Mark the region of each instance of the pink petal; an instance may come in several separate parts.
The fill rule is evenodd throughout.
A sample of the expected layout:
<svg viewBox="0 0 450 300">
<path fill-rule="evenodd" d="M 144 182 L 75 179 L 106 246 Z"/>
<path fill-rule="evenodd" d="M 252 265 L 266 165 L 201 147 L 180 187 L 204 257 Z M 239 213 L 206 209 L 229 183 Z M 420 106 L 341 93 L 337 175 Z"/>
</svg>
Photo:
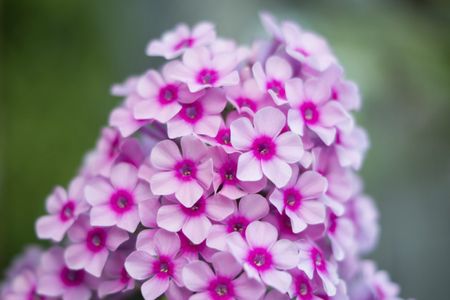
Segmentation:
<svg viewBox="0 0 450 300">
<path fill-rule="evenodd" d="M 270 193 L 269 200 L 275 207 L 278 211 L 281 214 L 283 211 L 285 206 L 284 203 L 284 198 L 283 194 L 280 190 L 276 189 L 275 188 L 271 194 Z"/>
<path fill-rule="evenodd" d="M 66 191 L 61 187 L 56 187 L 52 193 L 53 194 L 50 194 L 46 200 L 46 209 L 49 213 L 53 214 L 57 213 L 64 204 L 64 203 L 68 198 Z"/>
<path fill-rule="evenodd" d="M 150 199 L 152 200 L 148 200 L 140 202 L 138 208 L 140 220 L 143 225 L 147 227 L 156 227 L 156 218 L 158 210 L 160 206 L 160 205 L 159 201 L 155 199 Z"/>
<path fill-rule="evenodd" d="M 287 120 L 289 127 L 292 131 L 293 132 L 302 136 L 303 136 L 304 130 L 304 121 L 298 110 L 290 109 L 288 112 L 288 120 Z"/>
<path fill-rule="evenodd" d="M 193 125 L 189 123 L 178 117 L 175 117 L 175 118 L 171 120 L 167 123 L 167 127 L 168 137 L 172 139 L 189 135 L 194 133 L 193 130 Z"/>
<path fill-rule="evenodd" d="M 276 187 L 280 188 L 286 185 L 291 177 L 292 171 L 291 167 L 286 162 L 282 160 L 277 157 L 273 157 L 271 160 L 261 161 L 262 170 L 265 176 L 274 183 Z"/>
<path fill-rule="evenodd" d="M 270 223 L 258 221 L 253 221 L 255 222 L 250 223 L 245 231 L 245 235 L 247 240 L 251 248 L 260 247 L 269 248 L 276 242 L 278 235 L 277 229 L 272 225 Z"/>
<path fill-rule="evenodd" d="M 126 259 L 125 264 L 125 268 L 128 274 L 134 279 L 143 280 L 151 276 L 152 272 L 152 268 L 151 268 L 154 258 L 147 253 L 143 251 L 133 251 Z"/>
<path fill-rule="evenodd" d="M 219 130 L 222 120 L 222 118 L 218 115 L 212 115 L 210 116 L 205 116 L 195 124 L 194 129 L 195 132 L 200 135 L 204 135 L 212 137 L 216 136 Z"/>
<path fill-rule="evenodd" d="M 266 290 L 265 286 L 259 282 L 253 279 L 248 278 L 244 273 L 235 280 L 233 282 L 237 299 L 242 300 L 249 300 L 260 299 L 264 294 Z"/>
<path fill-rule="evenodd" d="M 86 272 L 87 272 L 97 277 L 100 277 L 109 255 L 108 251 L 101 251 L 92 256 L 91 260 L 87 262 L 86 266 L 85 267 Z"/>
<path fill-rule="evenodd" d="M 205 188 L 209 188 L 211 184 L 213 175 L 213 164 L 212 159 L 209 159 L 197 165 L 197 179 Z"/>
<path fill-rule="evenodd" d="M 66 263 L 69 268 L 79 270 L 79 269 L 83 269 L 87 264 L 91 258 L 91 255 L 83 244 L 74 244 L 67 247 L 64 253 L 64 258 Z"/>
<path fill-rule="evenodd" d="M 120 132 L 122 136 L 127 137 L 131 135 L 135 132 L 144 124 L 134 119 L 132 112 L 128 108 L 119 107 L 112 111 L 109 120 L 110 125 L 117 128 Z"/>
<path fill-rule="evenodd" d="M 165 172 L 160 172 L 153 175 L 150 179 L 150 184 L 152 192 L 156 195 L 170 195 L 176 192 L 179 188 L 181 184 L 177 179 L 173 171 L 167 171 Z"/>
<path fill-rule="evenodd" d="M 254 121 L 255 129 L 257 133 L 269 136 L 275 138 L 281 131 L 284 127 L 286 122 L 286 118 L 284 114 L 279 110 L 275 108 L 271 107 L 265 107 L 260 110 L 256 113 L 254 117 Z"/>
<path fill-rule="evenodd" d="M 182 275 L 183 282 L 188 289 L 195 292 L 199 292 L 203 291 L 207 289 L 210 281 L 215 277 L 214 274 L 210 268 L 205 262 L 201 261 L 195 261 L 188 264 L 183 268 Z"/>
<path fill-rule="evenodd" d="M 177 234 L 163 230 L 158 230 L 154 236 L 154 245 L 159 255 L 163 255 L 171 257 L 175 257 L 178 252 L 180 249 L 180 240 Z"/>
<path fill-rule="evenodd" d="M 208 235 L 206 242 L 206 244 L 209 248 L 216 249 L 221 251 L 225 251 L 227 247 L 227 235 L 228 233 L 225 225 L 218 224 L 214 224 L 211 228 Z"/>
<path fill-rule="evenodd" d="M 263 281 L 263 282 L 277 290 L 282 293 L 286 293 L 291 285 L 292 279 L 291 275 L 289 273 L 282 271 L 280 271 L 273 269 L 261 273 L 261 277 Z"/>
<path fill-rule="evenodd" d="M 278 269 L 287 270 L 294 268 L 298 263 L 299 259 L 297 246 L 291 241 L 285 239 L 281 239 L 274 244 L 270 250 L 273 257 L 273 261 L 275 265 Z"/>
<path fill-rule="evenodd" d="M 164 86 L 164 81 L 162 77 L 158 72 L 154 70 L 150 70 L 143 76 L 139 79 L 137 85 L 136 89 L 140 96 L 144 98 L 148 98 L 152 97 L 157 96 L 159 89 L 163 84 Z"/>
<path fill-rule="evenodd" d="M 246 196 L 245 196 L 240 200 L 239 205 L 239 212 L 249 220 L 252 221 L 258 220 L 266 216 L 269 212 L 269 206 L 265 198 L 258 194 L 251 194 Z"/>
<path fill-rule="evenodd" d="M 230 128 L 231 139 L 231 143 L 233 147 L 239 150 L 246 150 L 250 148 L 256 134 L 254 129 L 249 119 L 245 118 L 239 118 L 231 123 Z"/>
<path fill-rule="evenodd" d="M 109 200 L 110 195 L 114 192 L 114 190 L 110 183 L 104 178 L 97 177 L 91 180 L 91 182 L 86 186 L 84 191 L 87 202 L 92 205 L 97 205 L 107 203 Z"/>
<path fill-rule="evenodd" d="M 286 210 L 286 215 L 290 218 L 292 230 L 295 233 L 299 233 L 306 229 L 307 228 L 307 224 L 299 214 L 298 211 L 296 211 Z"/>
<path fill-rule="evenodd" d="M 266 83 L 267 79 L 262 66 L 260 62 L 256 62 L 253 66 L 252 69 L 253 75 L 260 89 L 265 92 L 266 90 Z"/>
<path fill-rule="evenodd" d="M 308 125 L 309 128 L 316 133 L 323 142 L 328 146 L 332 144 L 334 142 L 336 134 L 336 128 L 333 127 L 333 128 L 324 127 L 319 125 Z"/>
<path fill-rule="evenodd" d="M 300 190 L 303 197 L 307 199 L 312 199 L 317 198 L 324 194 L 327 189 L 328 185 L 327 179 L 319 173 L 314 171 L 307 171 L 302 173 L 298 180 L 296 187 Z"/>
<path fill-rule="evenodd" d="M 145 300 L 152 300 L 156 299 L 160 296 L 165 293 L 169 286 L 169 279 L 167 278 L 161 278 L 157 276 L 155 276 L 143 283 L 141 287 L 141 292 Z"/>
<path fill-rule="evenodd" d="M 62 240 L 66 232 L 73 223 L 73 221 L 69 220 L 65 222 L 61 222 L 59 215 L 50 215 L 44 216 L 39 218 L 36 223 L 36 230 L 37 236 L 41 239 L 51 239 L 57 242 Z"/>
<path fill-rule="evenodd" d="M 183 158 L 189 159 L 196 162 L 202 159 L 208 154 L 208 150 L 204 143 L 202 141 L 195 137 L 191 135 L 187 136 L 182 137 L 180 142 L 181 144 L 182 154 Z"/>
<path fill-rule="evenodd" d="M 128 233 L 123 230 L 120 229 L 115 227 L 111 227 L 108 232 L 108 236 L 106 241 L 106 245 L 109 250 L 114 251 L 123 243 L 129 239 L 129 237 Z"/>
<path fill-rule="evenodd" d="M 300 213 L 305 222 L 309 224 L 319 224 L 324 222 L 326 215 L 325 205 L 317 200 L 311 200 L 309 201 L 304 201 L 300 209 Z"/>
<path fill-rule="evenodd" d="M 92 207 L 90 211 L 90 216 L 91 224 L 94 226 L 111 226 L 116 225 L 119 218 L 119 216 L 114 212 L 112 210 L 108 203 L 103 205 L 100 205 Z"/>
<path fill-rule="evenodd" d="M 211 260 L 211 262 L 215 271 L 216 275 L 225 277 L 233 279 L 242 271 L 242 267 L 230 253 L 226 252 L 219 252 L 214 254 Z"/>
<path fill-rule="evenodd" d="M 261 162 L 255 157 L 251 151 L 249 151 L 240 155 L 238 160 L 237 173 L 237 178 L 242 181 L 257 181 L 262 179 L 263 175 L 261 166 Z"/>
<path fill-rule="evenodd" d="M 207 199 L 206 208 L 206 213 L 208 217 L 215 221 L 219 221 L 223 220 L 231 214 L 233 213 L 235 207 L 233 201 L 227 198 L 220 195 L 215 195 Z"/>
<path fill-rule="evenodd" d="M 184 182 L 179 185 L 178 190 L 175 192 L 175 196 L 180 203 L 187 207 L 192 207 L 203 194 L 204 191 L 202 187 L 195 181 L 190 181 L 188 182 Z"/>
<path fill-rule="evenodd" d="M 311 100 L 316 103 L 320 103 L 325 101 L 329 99 L 330 98 L 331 90 L 329 84 L 322 80 L 316 79 L 308 79 L 304 84 L 305 97 Z"/>
<path fill-rule="evenodd" d="M 172 232 L 176 232 L 180 231 L 182 227 L 186 220 L 186 216 L 182 212 L 178 205 L 162 205 L 158 211 L 157 216 L 157 223 L 160 227 Z"/>
<path fill-rule="evenodd" d="M 131 233 L 135 232 L 140 222 L 139 216 L 138 209 L 135 205 L 131 210 L 121 215 L 117 223 L 117 227 L 118 227 L 127 231 Z"/>
<path fill-rule="evenodd" d="M 277 156 L 289 163 L 295 163 L 301 160 L 304 153 L 303 147 L 303 143 L 298 135 L 291 132 L 286 132 L 277 137 L 275 142 L 277 146 Z"/>
<path fill-rule="evenodd" d="M 62 296 L 63 300 L 90 300 L 92 297 L 92 291 L 87 287 L 82 285 L 82 286 L 75 287 L 68 289 L 65 290 Z"/>
<path fill-rule="evenodd" d="M 294 78 L 289 80 L 285 83 L 285 87 L 286 97 L 287 98 L 289 103 L 292 108 L 296 108 L 302 103 L 304 99 L 303 86 L 303 81 L 299 78 Z"/>
<path fill-rule="evenodd" d="M 140 232 L 137 237 L 136 242 L 136 249 L 144 251 L 149 249 L 153 249 L 154 247 L 153 242 L 154 244 L 154 238 L 153 238 L 157 230 L 155 229 L 145 229 Z"/>
<path fill-rule="evenodd" d="M 199 244 L 205 240 L 208 235 L 210 229 L 212 225 L 208 218 L 204 216 L 197 217 L 192 217 L 187 220 L 183 226 L 182 230 L 185 235 L 189 238 L 189 240 L 195 244 Z"/>
<path fill-rule="evenodd" d="M 52 297 L 56 297 L 62 295 L 64 288 L 60 283 L 59 276 L 51 274 L 53 275 L 42 274 L 38 280 L 37 292 L 41 295 L 49 296 Z"/>
<path fill-rule="evenodd" d="M 284 80 L 288 79 L 292 77 L 292 68 L 288 61 L 280 57 L 276 56 L 271 56 L 266 62 L 265 69 L 266 67 L 266 74 L 270 77 L 275 79 Z"/>
<path fill-rule="evenodd" d="M 169 140 L 164 140 L 155 145 L 151 153 L 150 159 L 153 166 L 160 169 L 165 170 L 171 170 L 177 162 L 181 160 L 181 155 L 178 147 L 173 141 Z"/>
<path fill-rule="evenodd" d="M 231 86 L 238 85 L 240 80 L 239 75 L 240 74 L 236 71 L 234 71 L 221 78 L 216 82 L 215 86 Z"/>
<path fill-rule="evenodd" d="M 227 236 L 226 243 L 227 241 L 227 246 L 229 250 L 238 261 L 242 263 L 247 256 L 248 252 L 249 249 L 247 244 L 243 238 L 242 238 L 241 234 L 237 232 L 233 232 Z"/>
<path fill-rule="evenodd" d="M 321 108 L 320 113 L 320 123 L 327 127 L 330 127 L 347 122 L 351 119 L 350 115 L 347 113 L 342 105 L 336 101 L 330 101 Z"/>
</svg>

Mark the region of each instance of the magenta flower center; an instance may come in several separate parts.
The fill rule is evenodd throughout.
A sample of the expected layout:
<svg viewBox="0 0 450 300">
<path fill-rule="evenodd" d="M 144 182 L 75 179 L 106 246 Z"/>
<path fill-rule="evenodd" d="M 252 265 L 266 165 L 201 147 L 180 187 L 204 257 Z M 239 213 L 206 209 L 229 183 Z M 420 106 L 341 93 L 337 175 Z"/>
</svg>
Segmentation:
<svg viewBox="0 0 450 300">
<path fill-rule="evenodd" d="M 106 246 L 106 242 L 107 234 L 105 230 L 101 228 L 94 228 L 87 232 L 86 245 L 89 250 L 93 252 L 98 252 L 102 250 Z"/>
<path fill-rule="evenodd" d="M 186 159 L 177 163 L 174 168 L 175 169 L 175 173 L 177 178 L 183 181 L 188 181 L 192 180 L 196 178 L 197 168 L 194 162 L 190 160 Z"/>
<path fill-rule="evenodd" d="M 302 201 L 302 197 L 298 190 L 294 188 L 289 188 L 284 191 L 284 200 L 285 208 L 291 210 L 297 210 L 300 206 Z"/>
<path fill-rule="evenodd" d="M 268 82 L 267 81 L 266 88 L 267 90 L 271 90 L 273 92 L 280 98 L 284 99 L 286 98 L 285 89 L 283 83 L 280 81 L 274 79 Z"/>
<path fill-rule="evenodd" d="M 172 102 L 178 99 L 178 89 L 176 85 L 170 84 L 165 85 L 167 86 L 162 87 L 159 91 L 158 99 L 161 104 L 167 104 Z"/>
<path fill-rule="evenodd" d="M 117 214 L 122 214 L 130 210 L 134 205 L 134 197 L 129 191 L 121 189 L 117 190 L 114 194 L 113 193 L 110 199 L 110 205 L 114 212 L 119 213 Z"/>
<path fill-rule="evenodd" d="M 64 285 L 68 287 L 75 287 L 81 285 L 84 281 L 85 275 L 85 271 L 83 270 L 70 270 L 69 268 L 65 267 L 61 270 L 60 274 L 60 278 Z"/>
<path fill-rule="evenodd" d="M 328 229 L 331 234 L 335 233 L 337 226 L 337 216 L 333 213 L 331 213 L 329 219 L 329 229 Z"/>
<path fill-rule="evenodd" d="M 230 129 L 226 128 L 223 128 L 219 130 L 217 135 L 216 138 L 215 138 L 217 142 L 223 145 L 230 145 L 231 140 L 230 135 Z"/>
<path fill-rule="evenodd" d="M 276 145 L 270 137 L 266 136 L 260 136 L 253 141 L 252 148 L 254 154 L 257 159 L 261 160 L 270 160 L 276 153 Z"/>
<path fill-rule="evenodd" d="M 44 300 L 47 298 L 43 296 L 37 294 L 36 289 L 36 287 L 34 287 L 29 293 L 27 299 L 30 300 Z"/>
<path fill-rule="evenodd" d="M 60 212 L 59 216 L 61 220 L 61 221 L 65 222 L 73 218 L 74 214 L 75 206 L 75 202 L 71 200 L 68 200 L 61 209 Z"/>
<path fill-rule="evenodd" d="M 206 207 L 206 202 L 204 198 L 205 197 L 201 197 L 194 205 L 188 208 L 188 207 L 181 206 L 184 213 L 189 216 L 193 217 L 197 216 L 202 215 L 205 213 Z"/>
<path fill-rule="evenodd" d="M 247 218 L 244 217 L 239 215 L 233 215 L 235 216 L 231 216 L 227 221 L 227 230 L 229 233 L 234 232 L 238 232 L 242 234 L 240 235 L 243 235 L 249 223 L 249 219 L 248 221 Z"/>
<path fill-rule="evenodd" d="M 223 184 L 236 184 L 238 180 L 237 179 L 236 177 L 237 163 L 236 161 L 228 160 L 221 167 L 219 172 L 220 172 Z"/>
<path fill-rule="evenodd" d="M 195 41 L 193 38 L 189 37 L 184 39 L 183 39 L 178 42 L 173 48 L 176 51 L 184 48 L 188 48 L 192 47 Z"/>
<path fill-rule="evenodd" d="M 315 104 L 309 101 L 308 102 L 304 102 L 300 107 L 300 111 L 305 123 L 310 124 L 314 124 L 318 121 L 319 115 L 317 108 Z"/>
<path fill-rule="evenodd" d="M 249 253 L 247 260 L 253 267 L 259 271 L 264 271 L 270 269 L 272 266 L 272 255 L 264 248 L 253 248 Z"/>
<path fill-rule="evenodd" d="M 246 97 L 240 97 L 235 100 L 238 105 L 240 108 L 244 107 L 248 107 L 250 110 L 255 111 L 257 110 L 257 106 L 255 102 L 251 99 Z"/>
<path fill-rule="evenodd" d="M 295 278 L 294 277 L 295 283 L 295 287 L 296 293 L 297 295 L 303 297 L 300 299 L 310 299 L 310 298 L 312 295 L 312 290 L 307 278 L 306 278 L 303 276 L 299 276 Z"/>
<path fill-rule="evenodd" d="M 160 256 L 158 260 L 154 261 L 152 266 L 153 274 L 161 278 L 165 278 L 169 277 L 173 275 L 174 266 L 173 263 L 169 257 L 164 256 Z"/>
<path fill-rule="evenodd" d="M 336 88 L 333 87 L 331 90 L 331 99 L 334 100 L 338 100 L 339 98 L 339 93 Z"/>
<path fill-rule="evenodd" d="M 311 251 L 311 258 L 313 261 L 316 268 L 317 269 L 321 271 L 325 271 L 326 269 L 326 261 L 324 260 L 323 255 L 317 248 L 313 248 Z"/>
<path fill-rule="evenodd" d="M 217 71 L 213 69 L 202 69 L 197 75 L 197 82 L 201 84 L 213 84 L 218 81 L 219 76 Z"/>
<path fill-rule="evenodd" d="M 194 124 L 203 117 L 203 109 L 202 105 L 198 102 L 193 102 L 195 103 L 185 104 L 183 105 L 181 110 L 179 114 L 182 119 L 188 123 Z"/>
<path fill-rule="evenodd" d="M 219 276 L 210 282 L 208 289 L 212 299 L 216 300 L 220 300 L 231 299 L 234 297 L 234 288 L 232 283 L 230 279 L 225 277 L 220 276 L 219 278 Z"/>
</svg>

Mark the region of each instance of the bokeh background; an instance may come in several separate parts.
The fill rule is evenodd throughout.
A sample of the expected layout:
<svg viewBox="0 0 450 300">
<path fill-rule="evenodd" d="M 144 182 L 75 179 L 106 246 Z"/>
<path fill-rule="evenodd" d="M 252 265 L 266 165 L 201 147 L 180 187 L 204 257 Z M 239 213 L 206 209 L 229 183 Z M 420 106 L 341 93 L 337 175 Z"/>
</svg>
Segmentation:
<svg viewBox="0 0 450 300">
<path fill-rule="evenodd" d="M 375 198 L 380 209 L 382 233 L 379 246 L 372 256 L 402 287 L 402 296 L 420 299 L 448 299 L 450 231 L 450 14 L 446 0 L 426 1 L 370 1 L 366 0 L 310 1 L 205 0 L 149 1 L 98 0 L 94 1 L 8 0 L 1 5 L 0 81 L 0 274 L 14 255 L 18 254 L 26 244 L 36 242 L 33 226 L 35 218 L 44 213 L 44 199 L 55 184 L 65 185 L 75 173 L 85 152 L 93 146 L 102 125 L 106 124 L 108 112 L 119 102 L 107 93 L 111 84 L 160 63 L 158 59 L 145 57 L 144 50 L 147 42 L 182 20 L 191 24 L 204 19 L 217 23 L 218 33 L 244 42 L 264 34 L 258 20 L 258 11 L 269 10 L 279 18 L 290 18 L 326 36 L 347 70 L 347 75 L 359 84 L 364 97 L 364 106 L 358 117 L 360 123 L 368 129 L 372 143 L 362 174 L 364 178 L 367 192 Z"/>
</svg>

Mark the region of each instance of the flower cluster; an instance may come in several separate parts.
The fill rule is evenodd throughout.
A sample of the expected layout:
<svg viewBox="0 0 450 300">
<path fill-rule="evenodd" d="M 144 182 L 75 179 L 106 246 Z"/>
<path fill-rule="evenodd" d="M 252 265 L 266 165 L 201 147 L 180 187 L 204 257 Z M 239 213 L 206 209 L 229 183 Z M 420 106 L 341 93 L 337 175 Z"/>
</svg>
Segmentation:
<svg viewBox="0 0 450 300">
<path fill-rule="evenodd" d="M 54 241 L 56 245 L 46 251 L 30 250 L 13 266 L 1 291 L 1 299 L 45 299 L 84 300 L 112 295 L 121 300 L 140 290 L 145 299 L 152 300 L 165 294 L 168 299 L 215 300 L 295 299 L 299 300 L 326 299 L 389 300 L 398 299 L 398 287 L 390 281 L 386 273 L 377 270 L 372 262 L 362 260 L 361 256 L 373 248 L 378 236 L 377 212 L 371 199 L 364 195 L 357 173 L 369 144 L 365 131 L 356 125 L 352 113 L 361 107 L 357 86 L 346 78 L 337 59 L 323 38 L 290 22 L 277 22 L 270 15 L 262 14 L 263 24 L 271 37 L 267 40 L 259 40 L 249 47 L 237 45 L 234 41 L 217 37 L 213 23 L 203 22 L 191 28 L 183 24 L 148 44 L 147 55 L 161 56 L 168 60 L 159 71 L 153 69 L 113 87 L 112 93 L 125 99 L 111 114 L 108 128 L 104 129 L 95 150 L 88 154 L 80 171 L 67 188 L 57 187 L 46 201 L 47 214 L 36 221 L 37 237 Z"/>
</svg>

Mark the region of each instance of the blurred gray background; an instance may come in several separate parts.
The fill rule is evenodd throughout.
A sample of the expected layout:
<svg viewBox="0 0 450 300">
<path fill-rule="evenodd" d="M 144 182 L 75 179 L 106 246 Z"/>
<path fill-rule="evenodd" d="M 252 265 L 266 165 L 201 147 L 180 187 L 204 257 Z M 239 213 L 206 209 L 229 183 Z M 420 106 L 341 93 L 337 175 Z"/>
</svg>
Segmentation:
<svg viewBox="0 0 450 300">
<path fill-rule="evenodd" d="M 450 13 L 445 1 L 370 1 L 366 0 L 316 1 L 265 1 L 249 0 L 142 1 L 99 0 L 95 1 L 9 0 L 1 4 L 0 89 L 0 271 L 4 270 L 10 260 L 27 244 L 36 241 L 33 226 L 35 218 L 44 213 L 44 199 L 55 184 L 66 184 L 75 173 L 85 152 L 93 146 L 102 125 L 106 124 L 108 112 L 120 101 L 108 95 L 110 85 L 161 62 L 157 59 L 145 57 L 144 50 L 147 42 L 182 20 L 191 24 L 204 19 L 216 22 L 219 34 L 245 42 L 264 35 L 258 19 L 258 11 L 269 10 L 280 19 L 289 18 L 327 37 L 347 71 L 347 75 L 359 84 L 364 97 L 364 108 L 358 115 L 359 122 L 368 129 L 372 143 L 362 174 L 364 178 L 367 192 L 375 198 L 380 209 L 382 233 L 379 246 L 372 256 L 402 287 L 402 296 L 420 299 L 448 299 L 450 230 L 450 102 L 449 95 L 450 55 L 449 25 Z"/>
</svg>

